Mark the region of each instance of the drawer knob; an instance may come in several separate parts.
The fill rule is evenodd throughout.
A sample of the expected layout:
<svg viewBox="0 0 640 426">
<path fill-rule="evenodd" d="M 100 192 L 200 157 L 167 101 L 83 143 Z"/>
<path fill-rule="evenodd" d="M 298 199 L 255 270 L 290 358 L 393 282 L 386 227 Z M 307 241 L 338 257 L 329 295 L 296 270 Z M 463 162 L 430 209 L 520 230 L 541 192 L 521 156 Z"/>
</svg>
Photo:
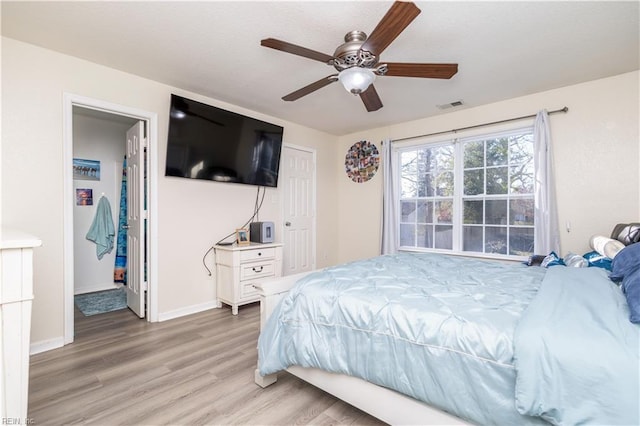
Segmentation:
<svg viewBox="0 0 640 426">
<path fill-rule="evenodd" d="M 261 256 L 262 253 L 260 252 L 258 252 L 258 256 Z"/>
<path fill-rule="evenodd" d="M 260 268 L 254 267 L 252 269 L 253 271 L 257 273 L 258 273 L 262 272 L 263 268 L 263 266 L 258 267 Z"/>
</svg>

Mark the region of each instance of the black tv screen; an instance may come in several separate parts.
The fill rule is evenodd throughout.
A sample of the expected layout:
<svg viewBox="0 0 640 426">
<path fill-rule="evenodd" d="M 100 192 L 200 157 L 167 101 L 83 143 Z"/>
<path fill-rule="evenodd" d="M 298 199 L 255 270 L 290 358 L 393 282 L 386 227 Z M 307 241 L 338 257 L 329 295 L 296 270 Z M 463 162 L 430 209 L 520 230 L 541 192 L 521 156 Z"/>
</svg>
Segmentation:
<svg viewBox="0 0 640 426">
<path fill-rule="evenodd" d="M 278 174 L 283 133 L 283 127 L 238 114 L 172 94 L 171 103 L 165 175 L 222 182 L 231 182 L 271 187 L 277 187 Z"/>
</svg>

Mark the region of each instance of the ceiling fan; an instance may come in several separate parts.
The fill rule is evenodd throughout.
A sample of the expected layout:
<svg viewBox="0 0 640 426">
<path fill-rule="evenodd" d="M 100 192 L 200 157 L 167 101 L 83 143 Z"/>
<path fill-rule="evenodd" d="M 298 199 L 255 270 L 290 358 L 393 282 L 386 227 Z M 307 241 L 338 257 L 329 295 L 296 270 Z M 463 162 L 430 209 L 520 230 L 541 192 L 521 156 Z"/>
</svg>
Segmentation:
<svg viewBox="0 0 640 426">
<path fill-rule="evenodd" d="M 336 81 L 340 81 L 348 91 L 360 97 L 369 112 L 376 111 L 383 106 L 379 96 L 373 84 L 376 76 L 387 76 L 449 79 L 458 72 L 458 64 L 406 63 L 380 63 L 380 55 L 417 16 L 421 11 L 414 3 L 396 1 L 377 25 L 369 37 L 362 31 L 351 31 L 344 36 L 345 42 L 336 49 L 333 55 L 329 55 L 279 40 L 271 38 L 261 40 L 261 45 L 267 47 L 326 63 L 334 67 L 339 72 L 323 78 L 291 93 L 281 98 L 286 101 L 294 101 Z"/>
</svg>

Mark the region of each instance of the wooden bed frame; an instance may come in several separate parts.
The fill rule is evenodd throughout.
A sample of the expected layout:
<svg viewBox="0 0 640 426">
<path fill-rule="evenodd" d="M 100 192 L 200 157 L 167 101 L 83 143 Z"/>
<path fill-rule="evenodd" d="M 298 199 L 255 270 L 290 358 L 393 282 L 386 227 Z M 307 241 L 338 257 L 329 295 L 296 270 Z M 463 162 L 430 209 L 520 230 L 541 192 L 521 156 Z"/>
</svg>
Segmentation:
<svg viewBox="0 0 640 426">
<path fill-rule="evenodd" d="M 471 424 L 455 416 L 400 393 L 365 381 L 354 377 L 326 372 L 318 369 L 295 366 L 291 366 L 286 371 L 389 424 L 422 425 L 467 425 Z M 278 303 L 298 280 L 311 272 L 292 275 L 254 285 L 260 296 L 261 327 L 262 328 Z M 261 376 L 258 369 L 255 369 L 255 383 L 264 388 L 276 382 L 277 374 Z"/>
</svg>

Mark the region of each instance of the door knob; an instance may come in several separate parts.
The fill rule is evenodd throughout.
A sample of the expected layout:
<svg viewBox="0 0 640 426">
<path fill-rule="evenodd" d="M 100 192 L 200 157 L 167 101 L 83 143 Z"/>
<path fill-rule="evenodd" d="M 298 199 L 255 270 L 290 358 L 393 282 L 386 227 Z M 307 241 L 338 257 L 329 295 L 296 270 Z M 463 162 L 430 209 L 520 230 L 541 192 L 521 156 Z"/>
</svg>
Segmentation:
<svg viewBox="0 0 640 426">
<path fill-rule="evenodd" d="M 291 224 L 288 220 L 286 223 L 285 221 L 285 226 L 289 227 L 290 225 L 291 227 Z"/>
</svg>

